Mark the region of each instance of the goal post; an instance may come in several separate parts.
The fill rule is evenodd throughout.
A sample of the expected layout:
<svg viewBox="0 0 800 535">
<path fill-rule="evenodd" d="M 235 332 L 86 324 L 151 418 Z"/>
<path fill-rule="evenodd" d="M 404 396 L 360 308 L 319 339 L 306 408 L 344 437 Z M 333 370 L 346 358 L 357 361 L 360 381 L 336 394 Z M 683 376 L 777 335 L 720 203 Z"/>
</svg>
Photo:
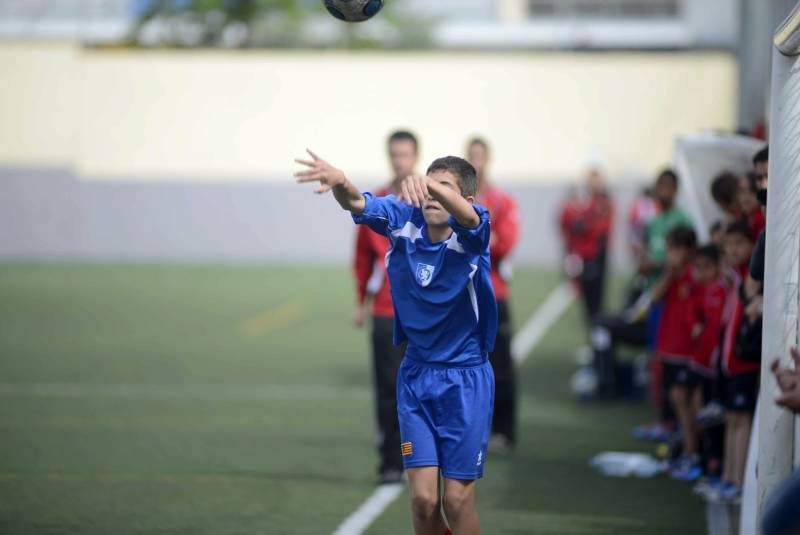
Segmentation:
<svg viewBox="0 0 800 535">
<path fill-rule="evenodd" d="M 787 411 L 776 406 L 774 400 L 779 390 L 769 367 L 772 359 L 779 358 L 789 366 L 788 349 L 798 343 L 798 277 L 800 273 L 800 1 L 775 33 L 772 60 L 770 115 L 770 149 L 767 215 L 763 337 L 760 400 L 758 408 L 758 442 L 756 482 L 758 519 L 759 523 L 765 501 L 779 483 L 788 477 L 800 459 L 795 450 L 796 419 Z"/>
</svg>

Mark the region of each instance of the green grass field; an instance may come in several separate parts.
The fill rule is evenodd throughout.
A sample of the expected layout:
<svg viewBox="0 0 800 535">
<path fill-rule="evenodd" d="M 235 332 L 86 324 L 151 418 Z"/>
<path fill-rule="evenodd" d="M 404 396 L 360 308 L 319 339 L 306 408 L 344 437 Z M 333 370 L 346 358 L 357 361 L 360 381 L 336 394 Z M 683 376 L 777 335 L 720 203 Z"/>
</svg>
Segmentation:
<svg viewBox="0 0 800 535">
<path fill-rule="evenodd" d="M 351 326 L 352 285 L 346 269 L 310 268 L 147 266 L 0 266 L 0 533 L 195 533 L 199 534 L 290 533 L 328 534 L 372 492 L 376 460 L 366 336 Z M 511 456 L 490 458 L 477 491 L 485 533 L 588 534 L 703 534 L 702 506 L 687 486 L 661 478 L 647 480 L 603 478 L 588 467 L 588 458 L 602 450 L 647 450 L 628 437 L 632 426 L 652 418 L 645 405 L 584 406 L 571 400 L 566 383 L 574 369 L 573 356 L 584 335 L 575 306 L 555 326 L 520 369 L 521 405 L 520 446 Z M 559 281 L 552 271 L 518 270 L 515 282 L 514 313 L 519 326 Z M 368 530 L 375 534 L 410 534 L 406 495 L 402 495 Z"/>
</svg>

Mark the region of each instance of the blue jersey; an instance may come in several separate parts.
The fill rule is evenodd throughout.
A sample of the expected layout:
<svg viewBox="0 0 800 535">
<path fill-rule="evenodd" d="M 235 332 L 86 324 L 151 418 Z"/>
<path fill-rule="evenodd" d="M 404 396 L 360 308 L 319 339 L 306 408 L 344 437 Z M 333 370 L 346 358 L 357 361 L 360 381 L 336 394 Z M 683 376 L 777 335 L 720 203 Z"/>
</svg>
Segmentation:
<svg viewBox="0 0 800 535">
<path fill-rule="evenodd" d="M 422 210 L 398 201 L 395 196 L 376 197 L 365 192 L 365 207 L 362 215 L 352 215 L 357 224 L 366 224 L 375 231 L 389 238 L 391 245 L 386 262 L 395 312 L 394 341 L 398 345 L 407 340 L 406 356 L 415 361 L 452 366 L 472 366 L 485 361 L 493 348 L 497 329 L 497 305 L 491 281 L 489 249 L 490 227 L 488 210 L 478 205 L 473 205 L 481 223 L 475 228 L 462 227 L 451 215 L 449 223 L 454 232 L 446 241 L 434 242 L 429 239 Z"/>
</svg>

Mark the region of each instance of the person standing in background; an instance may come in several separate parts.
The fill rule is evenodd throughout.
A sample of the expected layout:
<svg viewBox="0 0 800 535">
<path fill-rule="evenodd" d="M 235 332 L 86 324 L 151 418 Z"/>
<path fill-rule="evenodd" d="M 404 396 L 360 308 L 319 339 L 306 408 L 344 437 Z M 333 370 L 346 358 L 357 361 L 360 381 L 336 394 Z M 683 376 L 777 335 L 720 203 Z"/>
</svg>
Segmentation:
<svg viewBox="0 0 800 535">
<path fill-rule="evenodd" d="M 602 307 L 608 246 L 613 222 L 613 203 L 605 187 L 603 176 L 599 169 L 592 167 L 587 171 L 585 187 L 573 194 L 562 209 L 558 219 L 565 245 L 566 255 L 564 264 L 566 273 L 578 287 L 584 304 L 587 327 L 592 327 Z"/>
<path fill-rule="evenodd" d="M 357 232 L 354 265 L 357 290 L 357 306 L 354 316 L 354 325 L 362 328 L 371 314 L 371 335 L 372 365 L 378 436 L 377 445 L 379 457 L 378 474 L 379 484 L 400 482 L 403 472 L 396 395 L 396 377 L 404 352 L 404 347 L 393 345 L 394 309 L 384 260 L 390 245 L 387 238 L 373 231 L 365 225 L 359 225 Z M 407 177 L 414 174 L 418 159 L 418 140 L 411 132 L 399 130 L 392 133 L 387 140 L 388 154 L 393 177 L 390 183 L 374 192 L 377 197 L 397 193 L 399 184 Z"/>
<path fill-rule="evenodd" d="M 659 214 L 660 208 L 653 194 L 652 187 L 646 186 L 631 203 L 629 207 L 627 220 L 628 224 L 628 239 L 630 252 L 637 265 L 646 254 L 646 233 L 647 227 L 652 220 Z"/>
<path fill-rule="evenodd" d="M 491 266 L 491 277 L 498 305 L 498 330 L 494 349 L 489 357 L 495 376 L 495 404 L 491 438 L 489 444 L 490 451 L 501 453 L 513 448 L 516 438 L 516 378 L 511 352 L 512 323 L 508 300 L 509 296 L 510 265 L 507 258 L 517 243 L 519 234 L 519 216 L 516 202 L 508 193 L 490 183 L 487 171 L 490 156 L 488 142 L 478 136 L 468 140 L 467 151 L 467 159 L 475 168 L 478 179 L 478 189 L 477 202 L 488 209 L 491 222 L 490 250 Z"/>
</svg>

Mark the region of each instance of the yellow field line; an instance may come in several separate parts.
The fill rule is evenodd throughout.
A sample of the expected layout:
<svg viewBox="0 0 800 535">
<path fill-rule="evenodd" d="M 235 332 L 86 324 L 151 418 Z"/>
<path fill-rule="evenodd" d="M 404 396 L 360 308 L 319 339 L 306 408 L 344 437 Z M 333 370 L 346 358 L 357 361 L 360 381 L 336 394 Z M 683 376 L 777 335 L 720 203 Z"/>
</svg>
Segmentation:
<svg viewBox="0 0 800 535">
<path fill-rule="evenodd" d="M 311 309 L 310 305 L 306 300 L 294 299 L 243 321 L 239 326 L 239 330 L 242 335 L 248 337 L 256 337 L 272 331 L 283 329 L 310 315 Z"/>
</svg>

